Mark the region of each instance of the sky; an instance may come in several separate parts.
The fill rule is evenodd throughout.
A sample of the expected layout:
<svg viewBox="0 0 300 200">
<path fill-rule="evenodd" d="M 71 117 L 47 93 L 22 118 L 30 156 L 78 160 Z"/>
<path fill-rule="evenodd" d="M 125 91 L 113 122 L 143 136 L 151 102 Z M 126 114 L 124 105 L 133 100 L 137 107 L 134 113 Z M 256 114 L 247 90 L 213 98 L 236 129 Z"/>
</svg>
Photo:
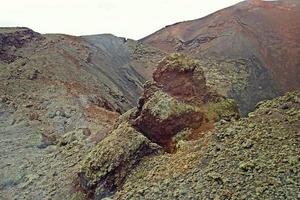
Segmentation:
<svg viewBox="0 0 300 200">
<path fill-rule="evenodd" d="M 1 11 L 0 14 L 0 27 L 17 26 L 28 27 L 40 33 L 62 33 L 74 35 L 85 35 L 106 33 L 110 33 L 115 35 L 133 39 L 140 39 L 162 28 L 167 25 L 182 21 L 195 19 L 203 17 L 218 10 L 236 4 L 242 0 L 0 0 Z"/>
</svg>

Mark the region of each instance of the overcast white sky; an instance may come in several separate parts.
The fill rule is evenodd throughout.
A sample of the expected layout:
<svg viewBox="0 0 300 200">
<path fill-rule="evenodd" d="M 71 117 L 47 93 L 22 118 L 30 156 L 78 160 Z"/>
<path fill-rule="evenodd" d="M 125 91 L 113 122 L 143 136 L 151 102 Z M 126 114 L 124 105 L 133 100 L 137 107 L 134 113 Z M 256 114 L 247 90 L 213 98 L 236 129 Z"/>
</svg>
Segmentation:
<svg viewBox="0 0 300 200">
<path fill-rule="evenodd" d="M 0 0 L 0 5 L 1 9 L 0 16 L 0 26 L 23 26 L 31 28 L 36 31 L 42 33 L 63 33 L 75 35 L 81 35 L 105 33 L 111 33 L 115 35 L 135 39 L 139 39 L 167 25 L 181 21 L 199 18 L 221 9 L 232 5 L 242 0 Z"/>
</svg>

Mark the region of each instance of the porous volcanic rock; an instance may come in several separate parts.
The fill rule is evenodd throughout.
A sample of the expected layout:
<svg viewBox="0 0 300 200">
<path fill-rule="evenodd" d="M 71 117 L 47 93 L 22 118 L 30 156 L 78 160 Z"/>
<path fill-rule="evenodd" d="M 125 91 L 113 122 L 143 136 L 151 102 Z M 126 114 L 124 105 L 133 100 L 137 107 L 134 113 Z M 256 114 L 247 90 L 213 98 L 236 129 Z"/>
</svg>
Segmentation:
<svg viewBox="0 0 300 200">
<path fill-rule="evenodd" d="M 154 75 L 154 81 L 146 83 L 143 97 L 140 98 L 138 107 L 132 109 L 120 116 L 116 123 L 112 132 L 92 150 L 83 162 L 80 172 L 78 173 L 80 185 L 91 198 L 100 199 L 113 194 L 116 190 L 120 190 L 126 177 L 135 166 L 142 160 L 155 154 L 164 154 L 163 148 L 166 152 L 175 153 L 177 142 L 183 139 L 197 138 L 193 133 L 201 134 L 203 131 L 213 129 L 213 123 L 218 120 L 224 118 L 228 120 L 239 117 L 238 110 L 234 101 L 226 99 L 209 88 L 205 84 L 205 79 L 199 63 L 179 54 L 172 54 L 160 62 Z M 180 89 L 176 81 L 172 82 L 174 76 L 181 77 L 179 81 L 187 81 Z M 180 90 L 185 90 L 189 92 L 181 93 Z M 171 87 L 173 83 L 176 87 Z"/>
<path fill-rule="evenodd" d="M 224 117 L 223 113 L 227 113 L 227 119 L 238 117 L 238 110 L 233 101 L 226 99 L 207 86 L 202 68 L 198 62 L 180 54 L 171 54 L 159 63 L 157 68 L 153 76 L 154 81 L 145 83 L 144 95 L 140 100 L 136 118 L 131 120 L 134 127 L 135 127 L 153 141 L 165 147 L 166 151 L 171 151 L 175 146 L 176 135 L 181 131 L 188 128 L 194 130 L 205 127 Z M 223 110 L 217 110 L 222 107 Z"/>
<path fill-rule="evenodd" d="M 129 172 L 139 161 L 143 157 L 150 154 L 159 149 L 159 145 L 151 144 L 151 141 L 131 127 L 127 122 L 123 122 L 106 138 L 97 145 L 89 154 L 84 161 L 79 173 L 80 185 L 86 191 L 90 197 L 97 199 L 101 199 L 111 194 L 116 188 L 122 184 L 124 178 Z"/>
</svg>

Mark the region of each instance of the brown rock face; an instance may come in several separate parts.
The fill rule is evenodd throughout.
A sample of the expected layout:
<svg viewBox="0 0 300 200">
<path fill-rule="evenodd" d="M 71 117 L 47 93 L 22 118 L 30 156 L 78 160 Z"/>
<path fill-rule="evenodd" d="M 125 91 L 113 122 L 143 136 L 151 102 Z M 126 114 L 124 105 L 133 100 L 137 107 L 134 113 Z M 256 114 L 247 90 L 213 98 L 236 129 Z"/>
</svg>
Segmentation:
<svg viewBox="0 0 300 200">
<path fill-rule="evenodd" d="M 204 123 L 207 119 L 205 115 L 199 110 L 195 107 L 191 105 L 183 103 L 162 92 L 158 90 L 143 106 L 140 111 L 140 115 L 135 119 L 133 121 L 133 125 L 142 133 L 153 141 L 159 144 L 164 147 L 168 152 L 172 152 L 175 144 L 173 140 L 177 133 L 186 128 L 196 129 Z"/>
<path fill-rule="evenodd" d="M 206 87 L 206 82 L 203 71 L 199 66 L 200 65 L 196 62 L 189 60 L 183 56 L 174 54 L 174 58 L 170 57 L 163 60 L 159 65 L 156 70 L 153 74 L 153 78 L 157 85 L 165 92 L 179 99 L 187 101 L 195 99 L 199 100 L 203 100 L 208 90 L 207 85 Z M 175 57 L 178 56 L 178 58 Z"/>
<path fill-rule="evenodd" d="M 166 27 L 143 39 L 143 42 L 168 52 L 180 52 L 201 60 L 207 63 L 206 76 L 209 82 L 221 91 L 225 91 L 225 95 L 235 99 L 240 106 L 242 113 L 246 114 L 255 109 L 255 104 L 260 100 L 272 98 L 287 91 L 300 90 L 300 59 L 299 55 L 300 51 L 300 4 L 298 0 L 282 0 L 274 1 L 248 0 L 231 7 L 222 10 L 203 18 L 174 24 Z"/>
<path fill-rule="evenodd" d="M 197 129 L 202 126 L 206 126 L 208 123 L 212 123 L 219 118 L 212 113 L 216 112 L 210 109 L 214 106 L 208 106 L 210 104 L 217 104 L 223 101 L 223 97 L 212 91 L 206 84 L 204 74 L 199 63 L 184 56 L 179 54 L 172 54 L 164 59 L 158 66 L 153 76 L 154 81 L 152 83 L 148 82 L 145 86 L 144 94 L 139 103 L 139 109 L 137 113 L 136 118 L 132 120 L 132 124 L 141 132 L 153 141 L 165 147 L 166 151 L 170 151 L 174 148 L 177 133 L 185 129 Z M 235 114 L 231 117 L 236 117 L 237 112 L 232 112 Z M 207 109 L 207 106 L 211 108 Z"/>
</svg>

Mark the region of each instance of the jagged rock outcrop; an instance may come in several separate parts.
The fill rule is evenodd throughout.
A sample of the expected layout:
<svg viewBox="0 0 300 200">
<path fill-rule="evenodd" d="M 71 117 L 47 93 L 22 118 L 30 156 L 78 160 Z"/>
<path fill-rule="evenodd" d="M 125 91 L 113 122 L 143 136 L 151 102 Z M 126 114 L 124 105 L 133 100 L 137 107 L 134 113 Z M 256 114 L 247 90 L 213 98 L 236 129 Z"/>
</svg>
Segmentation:
<svg viewBox="0 0 300 200">
<path fill-rule="evenodd" d="M 19 57 L 20 59 L 21 55 L 16 54 L 16 49 L 20 48 L 26 44 L 36 40 L 39 40 L 43 38 L 40 34 L 35 32 L 30 29 L 26 28 L 0 28 L 0 61 L 4 61 L 6 63 L 10 63 L 17 59 Z"/>
<path fill-rule="evenodd" d="M 146 83 L 143 97 L 140 99 L 138 107 L 131 110 L 122 115 L 116 123 L 115 128 L 109 135 L 94 148 L 82 164 L 82 168 L 78 174 L 80 185 L 91 198 L 100 199 L 111 194 L 121 188 L 124 180 L 131 170 L 142 160 L 149 155 L 160 151 L 162 146 L 165 151 L 173 153 L 176 149 L 177 142 L 184 138 L 188 140 L 195 139 L 204 131 L 213 129 L 213 123 L 223 118 L 228 120 L 239 117 L 238 110 L 234 102 L 219 95 L 206 86 L 204 74 L 199 63 L 184 56 L 179 54 L 174 54 L 165 58 L 158 66 L 154 74 L 154 81 Z M 178 87 L 176 80 L 184 84 Z"/>
<path fill-rule="evenodd" d="M 132 120 L 132 124 L 139 130 L 149 138 L 155 142 L 165 147 L 168 151 L 172 151 L 176 143 L 176 135 L 181 131 L 185 129 L 197 130 L 204 127 L 208 128 L 212 128 L 212 124 L 216 121 L 222 118 L 230 119 L 238 117 L 238 110 L 233 101 L 226 99 L 207 86 L 202 68 L 198 62 L 180 54 L 172 54 L 164 59 L 158 66 L 153 76 L 154 81 L 146 83 L 143 96 L 140 100 L 136 118 Z M 191 133 L 191 135 L 196 136 Z"/>
</svg>

